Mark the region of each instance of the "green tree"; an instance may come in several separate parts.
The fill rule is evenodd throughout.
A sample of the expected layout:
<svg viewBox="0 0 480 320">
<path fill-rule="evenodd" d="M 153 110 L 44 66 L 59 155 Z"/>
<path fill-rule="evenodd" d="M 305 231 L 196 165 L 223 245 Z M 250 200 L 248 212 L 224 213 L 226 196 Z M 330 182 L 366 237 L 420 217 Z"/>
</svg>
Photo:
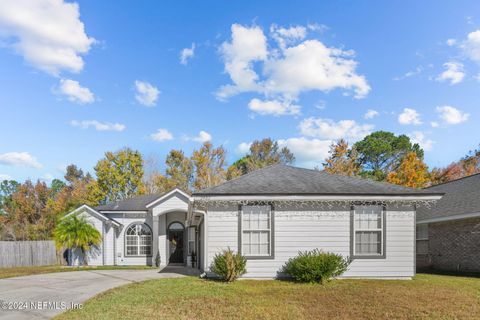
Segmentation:
<svg viewBox="0 0 480 320">
<path fill-rule="evenodd" d="M 0 213 L 3 212 L 12 206 L 12 195 L 17 191 L 20 184 L 17 181 L 13 180 L 3 180 L 0 184 Z"/>
<path fill-rule="evenodd" d="M 359 166 L 356 161 L 358 156 L 358 154 L 355 148 L 350 149 L 348 143 L 344 139 L 340 139 L 340 140 L 330 146 L 329 155 L 330 155 L 323 164 L 325 172 L 342 175 L 349 176 L 354 176 L 358 174 L 360 170 Z"/>
<path fill-rule="evenodd" d="M 228 169 L 226 178 L 231 179 L 236 177 L 256 170 L 268 166 L 279 163 L 284 164 L 293 164 L 295 160 L 294 154 L 286 147 L 280 148 L 277 141 L 275 141 L 270 138 L 263 139 L 254 141 L 251 145 L 248 154 L 231 165 Z"/>
<path fill-rule="evenodd" d="M 194 166 L 194 177 L 193 186 L 195 190 L 199 190 L 217 185 L 225 181 L 226 173 L 224 168 L 225 166 L 225 159 L 226 153 L 225 149 L 221 146 L 214 148 L 210 142 L 205 142 L 199 150 L 194 150 L 192 157 L 192 159 Z"/>
<path fill-rule="evenodd" d="M 141 190 L 143 173 L 143 161 L 140 152 L 126 148 L 116 152 L 105 152 L 105 158 L 98 161 L 94 169 L 96 173 L 97 179 L 96 183 L 92 185 L 90 192 L 96 194 L 96 198 L 100 198 L 104 201 L 112 201 L 130 198 L 138 194 Z"/>
<path fill-rule="evenodd" d="M 75 181 L 78 180 L 80 180 L 84 178 L 84 174 L 83 171 L 74 164 L 71 164 L 66 167 L 66 173 L 64 177 L 67 182 L 71 184 Z"/>
<path fill-rule="evenodd" d="M 183 150 L 171 150 L 166 158 L 166 177 L 170 179 L 172 182 L 173 187 L 177 187 L 185 191 L 189 191 L 192 182 L 193 176 L 193 164 L 191 159 L 185 156 Z"/>
<path fill-rule="evenodd" d="M 83 217 L 78 217 L 72 214 L 72 216 L 62 219 L 57 225 L 54 232 L 54 238 L 58 249 L 59 248 L 66 248 L 74 250 L 79 249 L 81 250 L 83 259 L 82 264 L 87 266 L 88 262 L 86 257 L 92 246 L 96 246 L 100 244 L 102 240 L 102 237 L 99 231 Z"/>
<path fill-rule="evenodd" d="M 409 137 L 405 135 L 396 136 L 392 132 L 378 131 L 367 136 L 362 140 L 355 143 L 353 147 L 357 150 L 358 154 L 357 162 L 362 170 L 360 174 L 378 181 L 385 181 L 388 173 L 397 170 L 406 154 L 414 151 L 419 159 L 423 159 L 424 153 L 418 144 L 412 144 Z"/>
<path fill-rule="evenodd" d="M 61 180 L 57 179 L 53 179 L 51 183 L 51 187 L 53 194 L 57 194 L 67 185 Z"/>
</svg>

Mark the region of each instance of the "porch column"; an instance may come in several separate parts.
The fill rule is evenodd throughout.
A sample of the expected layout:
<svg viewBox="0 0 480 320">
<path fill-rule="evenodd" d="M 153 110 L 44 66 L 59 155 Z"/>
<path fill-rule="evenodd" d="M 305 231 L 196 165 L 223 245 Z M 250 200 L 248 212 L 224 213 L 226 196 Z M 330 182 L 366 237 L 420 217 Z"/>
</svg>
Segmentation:
<svg viewBox="0 0 480 320">
<path fill-rule="evenodd" d="M 159 266 L 161 262 L 161 260 L 160 262 L 161 256 L 159 252 L 159 219 L 158 214 L 157 216 L 153 216 L 153 233 L 152 254 L 152 265 L 157 266 Z"/>
</svg>

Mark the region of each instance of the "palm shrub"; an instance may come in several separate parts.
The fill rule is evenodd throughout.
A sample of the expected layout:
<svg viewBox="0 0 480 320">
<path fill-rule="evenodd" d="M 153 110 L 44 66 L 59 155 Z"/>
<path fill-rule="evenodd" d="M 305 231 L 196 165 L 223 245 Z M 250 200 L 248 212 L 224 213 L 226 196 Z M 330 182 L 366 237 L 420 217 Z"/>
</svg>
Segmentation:
<svg viewBox="0 0 480 320">
<path fill-rule="evenodd" d="M 98 245 L 102 242 L 102 237 L 99 231 L 83 217 L 79 217 L 73 214 L 72 216 L 62 219 L 57 225 L 54 231 L 54 237 L 57 248 L 80 249 L 82 253 L 83 259 L 82 264 L 87 265 L 86 255 L 93 245 Z"/>
<path fill-rule="evenodd" d="M 318 249 L 315 249 L 311 251 L 300 252 L 297 256 L 288 260 L 282 269 L 282 273 L 283 273 L 291 277 L 296 281 L 300 282 L 315 283 L 321 283 L 332 278 L 337 277 L 344 273 L 348 268 L 351 261 L 348 257 L 346 258 L 338 254 L 328 252 L 324 252 Z"/>
<path fill-rule="evenodd" d="M 211 271 L 218 275 L 221 279 L 227 282 L 232 282 L 242 275 L 246 273 L 246 258 L 240 254 L 233 252 L 229 247 L 228 249 L 216 254 L 210 267 Z"/>
</svg>

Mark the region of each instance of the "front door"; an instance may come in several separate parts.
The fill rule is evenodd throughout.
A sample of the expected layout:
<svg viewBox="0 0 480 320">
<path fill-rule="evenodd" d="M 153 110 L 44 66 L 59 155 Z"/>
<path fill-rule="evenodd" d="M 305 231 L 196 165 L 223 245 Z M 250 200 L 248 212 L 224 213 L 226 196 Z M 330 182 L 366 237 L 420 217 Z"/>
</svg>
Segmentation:
<svg viewBox="0 0 480 320">
<path fill-rule="evenodd" d="M 182 230 L 169 230 L 168 232 L 169 246 L 169 252 L 170 254 L 169 263 L 184 263 L 183 254 L 183 239 L 184 231 Z"/>
</svg>

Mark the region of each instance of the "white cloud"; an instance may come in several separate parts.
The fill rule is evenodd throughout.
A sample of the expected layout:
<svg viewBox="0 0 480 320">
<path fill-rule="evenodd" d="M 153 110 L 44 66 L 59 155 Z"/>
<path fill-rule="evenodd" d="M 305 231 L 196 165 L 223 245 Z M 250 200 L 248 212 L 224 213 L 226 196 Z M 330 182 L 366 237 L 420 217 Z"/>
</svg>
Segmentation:
<svg viewBox="0 0 480 320">
<path fill-rule="evenodd" d="M 405 73 L 404 75 L 395 77 L 392 79 L 396 81 L 401 80 L 415 76 L 420 74 L 423 72 L 423 68 L 422 66 L 418 66 L 413 70 L 411 70 Z"/>
<path fill-rule="evenodd" d="M 194 57 L 195 49 L 195 43 L 192 43 L 191 47 L 182 49 L 181 53 L 180 54 L 180 63 L 184 65 L 187 65 L 189 60 L 190 59 Z"/>
<path fill-rule="evenodd" d="M 242 155 L 247 153 L 251 150 L 250 149 L 252 143 L 248 143 L 242 142 L 237 146 L 236 151 L 238 154 L 242 154 Z"/>
<path fill-rule="evenodd" d="M 118 123 L 100 122 L 96 120 L 85 120 L 81 121 L 73 120 L 70 123 L 72 126 L 77 127 L 84 129 L 87 129 L 91 127 L 95 128 L 95 130 L 100 131 L 120 131 L 118 132 L 125 130 L 126 126 L 123 124 Z"/>
<path fill-rule="evenodd" d="M 456 39 L 454 39 L 450 38 L 452 39 L 447 39 L 446 44 L 449 46 L 454 46 L 456 43 L 457 42 Z"/>
<path fill-rule="evenodd" d="M 447 124 L 453 125 L 462 123 L 463 122 L 467 121 L 469 117 L 469 113 L 464 113 L 461 111 L 451 106 L 440 106 L 436 108 L 436 112 L 440 114 L 440 118 Z"/>
<path fill-rule="evenodd" d="M 435 142 L 429 139 L 427 139 L 424 133 L 420 131 L 415 131 L 407 135 L 410 137 L 412 143 L 417 143 L 421 146 L 420 147 L 427 151 L 433 150 L 432 149 Z"/>
<path fill-rule="evenodd" d="M 42 168 L 42 165 L 38 162 L 36 158 L 29 153 L 27 152 L 10 152 L 8 153 L 0 154 L 0 164 L 4 165 L 13 166 L 19 166 L 30 167 L 38 169 Z"/>
<path fill-rule="evenodd" d="M 422 122 L 420 118 L 420 114 L 414 109 L 408 108 L 404 108 L 402 113 L 398 116 L 398 122 L 403 125 L 417 125 L 422 124 Z"/>
<path fill-rule="evenodd" d="M 282 139 L 278 140 L 279 147 L 288 147 L 294 154 L 296 158 L 296 163 L 300 166 L 312 168 L 316 166 L 321 167 L 324 161 L 328 156 L 328 152 L 333 140 L 308 139 L 304 137 L 296 138 Z"/>
<path fill-rule="evenodd" d="M 289 47 L 282 51 L 282 57 L 270 59 L 264 64 L 264 73 L 266 76 L 265 86 L 265 91 L 273 94 L 280 94 L 286 98 L 291 99 L 296 99 L 301 92 L 315 90 L 327 92 L 337 88 L 348 90 L 353 90 L 356 98 L 362 98 L 366 96 L 370 90 L 370 88 L 364 76 L 358 75 L 355 71 L 357 62 L 351 59 L 353 55 L 352 51 L 345 51 L 340 49 L 327 47 L 321 42 L 317 40 L 306 40 L 298 45 Z"/>
<path fill-rule="evenodd" d="M 264 96 L 265 100 L 278 102 L 289 105 L 297 101 L 301 93 L 312 90 L 327 92 L 337 88 L 353 91 L 355 98 L 363 98 L 368 94 L 370 88 L 364 76 L 356 73 L 357 62 L 353 60 L 354 52 L 326 46 L 318 40 L 306 39 L 307 28 L 300 26 L 285 28 L 271 25 L 271 38 L 278 43 L 278 47 L 270 46 L 270 51 L 268 40 L 261 28 L 257 26 L 247 27 L 235 23 L 231 28 L 232 34 L 232 39 L 222 44 L 220 52 L 225 65 L 225 72 L 230 76 L 232 83 L 221 87 L 217 93 L 217 99 L 224 100 L 243 92 L 253 92 Z M 255 71 L 256 63 L 261 72 Z"/>
<path fill-rule="evenodd" d="M 310 117 L 301 121 L 299 128 L 302 135 L 310 137 L 329 139 L 340 139 L 340 138 L 357 140 L 362 138 L 371 133 L 374 126 L 367 124 L 359 124 L 352 120 L 343 120 L 336 122 L 332 120 L 319 118 Z"/>
<path fill-rule="evenodd" d="M 300 113 L 300 106 L 296 105 L 283 101 L 272 100 L 270 101 L 263 101 L 255 98 L 250 101 L 248 105 L 250 110 L 257 113 L 261 115 L 273 115 L 277 116 L 282 115 L 294 115 Z"/>
<path fill-rule="evenodd" d="M 460 47 L 462 48 L 464 53 L 467 57 L 473 61 L 480 63 L 480 30 L 475 30 L 477 31 L 472 32 L 467 35 L 467 39 L 462 43 Z"/>
<path fill-rule="evenodd" d="M 171 140 L 173 139 L 173 136 L 171 132 L 170 133 L 167 129 L 159 128 L 156 133 L 151 134 L 150 136 L 152 140 L 161 142 Z"/>
<path fill-rule="evenodd" d="M 441 82 L 445 81 L 449 81 L 451 85 L 457 84 L 463 81 L 463 80 L 465 76 L 464 68 L 462 63 L 451 61 L 452 62 L 448 62 L 443 65 L 446 69 L 446 70 L 436 77 L 436 80 Z"/>
<path fill-rule="evenodd" d="M 78 3 L 69 3 L 62 0 L 39 0 L 35 1 L 25 0 L 2 0 L 0 4 L 0 37 L 6 39 L 8 44 L 31 65 L 45 72 L 56 75 L 65 70 L 72 72 L 80 72 L 84 66 L 82 55 L 87 54 L 95 40 L 86 34 L 84 25 L 80 19 L 79 7 Z"/>
<path fill-rule="evenodd" d="M 221 46 L 220 50 L 225 66 L 225 72 L 228 73 L 233 83 L 232 85 L 223 85 L 217 93 L 217 98 L 224 100 L 231 96 L 242 92 L 259 90 L 260 86 L 256 83 L 258 76 L 253 67 L 253 62 L 267 59 L 267 40 L 261 28 L 255 26 L 250 28 L 237 24 L 232 24 L 231 29 L 232 37 L 231 42 L 224 42 Z"/>
<path fill-rule="evenodd" d="M 304 39 L 307 35 L 307 28 L 300 26 L 296 26 L 288 28 L 280 27 L 274 24 L 272 24 L 270 28 L 271 37 L 277 42 L 280 48 L 284 48 L 288 45 L 290 45 Z"/>
<path fill-rule="evenodd" d="M 81 104 L 85 104 L 94 102 L 95 100 L 94 94 L 87 88 L 80 85 L 78 81 L 67 79 L 61 79 L 59 86 L 56 91 L 59 94 L 63 95 L 67 97 L 69 101 Z"/>
<path fill-rule="evenodd" d="M 50 183 L 55 177 L 51 174 L 49 173 L 47 173 L 43 175 L 40 179 L 40 180 Z"/>
<path fill-rule="evenodd" d="M 136 80 L 135 83 L 135 87 L 136 93 L 135 97 L 138 103 L 148 107 L 155 106 L 159 96 L 160 92 L 158 88 L 147 82 Z"/>
<path fill-rule="evenodd" d="M 7 180 L 11 180 L 11 176 L 10 176 L 6 174 L 0 174 L 0 181 Z"/>
<path fill-rule="evenodd" d="M 364 115 L 364 119 L 371 119 L 375 117 L 379 116 L 379 112 L 375 110 L 371 109 L 368 109 L 366 113 Z"/>
<path fill-rule="evenodd" d="M 435 128 L 439 127 L 439 123 L 435 121 L 433 121 L 431 122 L 430 123 L 433 128 Z"/>
<path fill-rule="evenodd" d="M 211 134 L 208 133 L 208 132 L 201 130 L 198 135 L 198 136 L 192 138 L 191 140 L 202 143 L 206 142 L 211 140 L 212 138 Z"/>
</svg>

